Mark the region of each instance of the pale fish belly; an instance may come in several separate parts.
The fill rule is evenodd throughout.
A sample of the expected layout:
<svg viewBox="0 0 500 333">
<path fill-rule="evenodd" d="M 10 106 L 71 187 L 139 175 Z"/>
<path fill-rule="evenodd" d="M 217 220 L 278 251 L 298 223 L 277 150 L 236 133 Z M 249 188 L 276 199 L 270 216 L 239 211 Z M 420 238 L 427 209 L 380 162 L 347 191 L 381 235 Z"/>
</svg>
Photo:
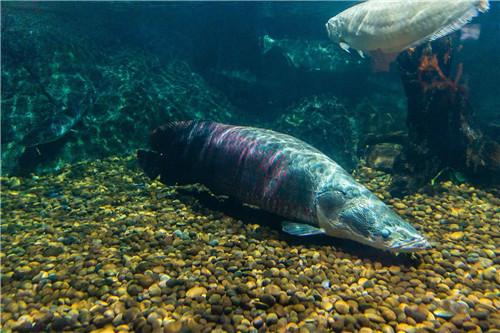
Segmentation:
<svg viewBox="0 0 500 333">
<path fill-rule="evenodd" d="M 338 42 L 346 50 L 350 47 L 363 52 L 378 51 L 387 54 L 398 53 L 407 48 L 419 43 L 439 38 L 459 29 L 480 13 L 489 10 L 489 0 L 395 0 L 391 1 L 383 0 L 371 0 L 352 7 L 342 12 L 328 21 L 327 28 L 329 36 L 334 42 Z"/>
</svg>

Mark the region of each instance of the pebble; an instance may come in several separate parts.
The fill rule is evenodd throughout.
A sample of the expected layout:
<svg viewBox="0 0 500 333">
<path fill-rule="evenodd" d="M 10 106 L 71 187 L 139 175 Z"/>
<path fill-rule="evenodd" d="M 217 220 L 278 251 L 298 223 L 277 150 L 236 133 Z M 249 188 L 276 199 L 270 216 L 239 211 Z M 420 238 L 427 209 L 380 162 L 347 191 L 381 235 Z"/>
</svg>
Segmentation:
<svg viewBox="0 0 500 333">
<path fill-rule="evenodd" d="M 322 307 L 325 311 L 329 312 L 333 309 L 334 305 L 333 303 L 326 301 L 327 302 L 322 302 Z"/>
<path fill-rule="evenodd" d="M 390 272 L 395 275 L 395 274 L 399 274 L 401 271 L 401 267 L 397 266 L 390 266 L 389 269 Z"/>
<path fill-rule="evenodd" d="M 381 325 L 381 332 L 384 333 L 393 333 L 395 332 L 393 328 L 394 327 L 392 327 L 388 325 Z"/>
<path fill-rule="evenodd" d="M 68 322 L 66 318 L 60 315 L 54 315 L 51 321 L 51 325 L 52 329 L 59 331 L 63 331 L 62 330 L 66 325 L 68 325 Z"/>
<path fill-rule="evenodd" d="M 274 313 L 269 313 L 266 318 L 266 325 L 269 326 L 276 324 L 278 321 L 278 316 Z"/>
<path fill-rule="evenodd" d="M 122 317 L 125 323 L 130 323 L 134 322 L 137 317 L 141 311 L 136 307 L 133 307 L 128 309 L 124 312 Z"/>
<path fill-rule="evenodd" d="M 265 294 L 261 296 L 260 299 L 261 302 L 266 304 L 268 307 L 272 307 L 276 303 L 276 299 L 271 295 L 267 294 Z"/>
<path fill-rule="evenodd" d="M 207 294 L 207 289 L 203 287 L 197 286 L 190 289 L 186 292 L 186 296 L 190 298 L 197 298 Z"/>
<path fill-rule="evenodd" d="M 386 307 L 382 306 L 381 305 L 378 309 L 380 312 L 383 318 L 388 322 L 395 321 L 396 319 L 396 315 L 394 311 Z"/>
<path fill-rule="evenodd" d="M 406 307 L 404 311 L 407 316 L 412 318 L 418 323 L 425 321 L 427 318 L 427 311 L 424 305 L 423 307 L 411 306 L 413 307 Z"/>
<path fill-rule="evenodd" d="M 153 286 L 149 287 L 148 292 L 151 297 L 160 296 L 162 293 L 161 289 L 156 285 L 151 285 Z"/>
<path fill-rule="evenodd" d="M 397 323 L 396 330 L 397 332 L 414 333 L 418 332 L 417 331 L 416 327 L 409 325 L 405 323 L 399 323 L 398 325 Z"/>
<path fill-rule="evenodd" d="M 14 330 L 17 330 L 21 332 L 27 332 L 31 330 L 33 326 L 33 320 L 31 316 L 27 315 L 23 315 L 19 317 L 17 321 L 14 325 Z"/>
<path fill-rule="evenodd" d="M 64 247 L 55 245 L 53 245 L 48 247 L 43 251 L 43 255 L 46 257 L 55 257 L 63 253 L 64 251 Z"/>
<path fill-rule="evenodd" d="M 345 321 L 344 317 L 340 317 L 334 317 L 334 320 L 332 324 L 330 325 L 333 331 L 338 332 L 342 331 L 345 325 Z"/>
<path fill-rule="evenodd" d="M 132 284 L 128 286 L 127 289 L 128 294 L 132 296 L 136 296 L 140 293 L 142 293 L 143 289 L 143 288 L 135 284 Z"/>
<path fill-rule="evenodd" d="M 339 314 L 344 314 L 344 315 L 349 313 L 349 306 L 346 302 L 342 300 L 337 300 L 339 301 L 335 302 L 334 306 L 336 310 Z"/>
<path fill-rule="evenodd" d="M 266 294 L 268 294 L 276 297 L 277 296 L 281 293 L 281 288 L 275 284 L 270 284 L 265 287 L 264 292 Z"/>
<path fill-rule="evenodd" d="M 460 231 L 455 231 L 457 232 L 453 232 L 450 236 L 450 239 L 458 242 L 463 240 L 464 238 L 464 233 Z"/>
<path fill-rule="evenodd" d="M 385 321 L 383 317 L 379 315 L 372 313 L 369 312 L 364 314 L 367 319 L 373 322 L 378 323 L 385 323 Z"/>
<path fill-rule="evenodd" d="M 215 305 L 220 304 L 222 299 L 221 295 L 217 294 L 213 294 L 209 297 L 208 302 L 210 304 Z"/>
<path fill-rule="evenodd" d="M 435 310 L 434 313 L 437 317 L 446 318 L 444 319 L 449 319 L 453 317 L 453 312 L 445 310 L 441 308 L 439 308 Z"/>
<path fill-rule="evenodd" d="M 489 280 L 493 280 L 495 275 L 497 271 L 496 267 L 492 266 L 487 268 L 483 271 L 483 275 L 484 279 Z"/>
<path fill-rule="evenodd" d="M 400 209 L 407 209 L 408 207 L 403 203 L 399 202 L 395 202 L 393 205 L 395 208 Z"/>
<path fill-rule="evenodd" d="M 147 320 L 146 320 L 148 324 L 152 325 L 156 322 L 159 321 L 160 323 L 162 319 L 163 319 L 161 315 L 155 312 L 151 312 L 147 317 Z"/>
<path fill-rule="evenodd" d="M 261 316 L 256 317 L 253 321 L 252 324 L 252 325 L 257 328 L 260 328 L 264 325 L 264 321 L 263 321 Z"/>
</svg>

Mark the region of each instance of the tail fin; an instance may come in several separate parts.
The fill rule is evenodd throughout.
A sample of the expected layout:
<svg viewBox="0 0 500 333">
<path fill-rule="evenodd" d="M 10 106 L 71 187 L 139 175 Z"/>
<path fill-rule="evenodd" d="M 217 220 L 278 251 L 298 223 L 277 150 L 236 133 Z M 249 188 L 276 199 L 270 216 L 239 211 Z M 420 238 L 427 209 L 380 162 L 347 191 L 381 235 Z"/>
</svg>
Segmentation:
<svg viewBox="0 0 500 333">
<path fill-rule="evenodd" d="M 139 162 L 139 164 L 149 178 L 155 179 L 164 171 L 165 165 L 165 158 L 162 154 L 150 151 L 142 150 L 138 150 L 137 155 Z"/>
</svg>

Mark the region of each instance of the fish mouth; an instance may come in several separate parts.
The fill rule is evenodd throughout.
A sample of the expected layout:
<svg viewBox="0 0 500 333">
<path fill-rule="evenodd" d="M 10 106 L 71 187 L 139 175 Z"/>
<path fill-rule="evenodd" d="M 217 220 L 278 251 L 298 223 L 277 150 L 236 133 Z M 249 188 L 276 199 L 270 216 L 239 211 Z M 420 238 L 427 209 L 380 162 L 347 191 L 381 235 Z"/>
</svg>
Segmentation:
<svg viewBox="0 0 500 333">
<path fill-rule="evenodd" d="M 431 248 L 431 247 L 428 241 L 424 238 L 416 238 L 410 241 L 404 241 L 396 242 L 390 246 L 390 250 L 392 251 L 399 252 L 415 252 L 427 250 Z"/>
</svg>

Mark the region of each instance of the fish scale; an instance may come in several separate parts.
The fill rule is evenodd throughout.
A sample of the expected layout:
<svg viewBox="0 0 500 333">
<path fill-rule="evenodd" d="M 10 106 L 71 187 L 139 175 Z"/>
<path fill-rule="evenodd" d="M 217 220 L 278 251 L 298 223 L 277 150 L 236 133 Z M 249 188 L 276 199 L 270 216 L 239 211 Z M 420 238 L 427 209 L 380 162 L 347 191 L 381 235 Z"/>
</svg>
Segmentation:
<svg viewBox="0 0 500 333">
<path fill-rule="evenodd" d="M 156 151 L 164 154 L 167 161 L 175 159 L 177 163 L 170 163 L 162 181 L 182 183 L 202 183 L 215 192 L 232 196 L 244 202 L 256 205 L 279 215 L 296 220 L 311 219 L 311 214 L 313 202 L 312 198 L 317 189 L 311 184 L 319 184 L 327 174 L 315 172 L 316 164 L 330 159 L 311 146 L 290 136 L 262 129 L 224 125 L 209 121 L 187 121 L 168 125 L 155 130 L 151 138 L 151 147 Z M 299 169 L 303 179 L 299 182 L 297 177 L 292 175 L 295 169 Z M 280 202 L 304 203 L 293 208 L 294 205 L 276 204 Z M 311 168 L 311 172 L 304 172 L 304 168 Z M 204 166 L 202 170 L 198 169 L 199 164 Z M 182 177 L 176 176 L 182 173 Z"/>
<path fill-rule="evenodd" d="M 410 224 L 399 217 L 374 195 L 350 176 L 347 172 L 331 159 L 312 146 L 291 136 L 265 129 L 221 124 L 212 121 L 196 120 L 167 124 L 153 131 L 150 140 L 152 151 L 138 150 L 139 163 L 151 179 L 161 175 L 160 181 L 167 184 L 202 183 L 217 194 L 224 194 L 281 216 L 288 220 L 283 223 L 283 230 L 295 235 L 307 235 L 324 233 L 331 236 L 347 238 L 381 248 L 396 251 L 414 251 L 426 248 L 428 243 Z"/>
</svg>

